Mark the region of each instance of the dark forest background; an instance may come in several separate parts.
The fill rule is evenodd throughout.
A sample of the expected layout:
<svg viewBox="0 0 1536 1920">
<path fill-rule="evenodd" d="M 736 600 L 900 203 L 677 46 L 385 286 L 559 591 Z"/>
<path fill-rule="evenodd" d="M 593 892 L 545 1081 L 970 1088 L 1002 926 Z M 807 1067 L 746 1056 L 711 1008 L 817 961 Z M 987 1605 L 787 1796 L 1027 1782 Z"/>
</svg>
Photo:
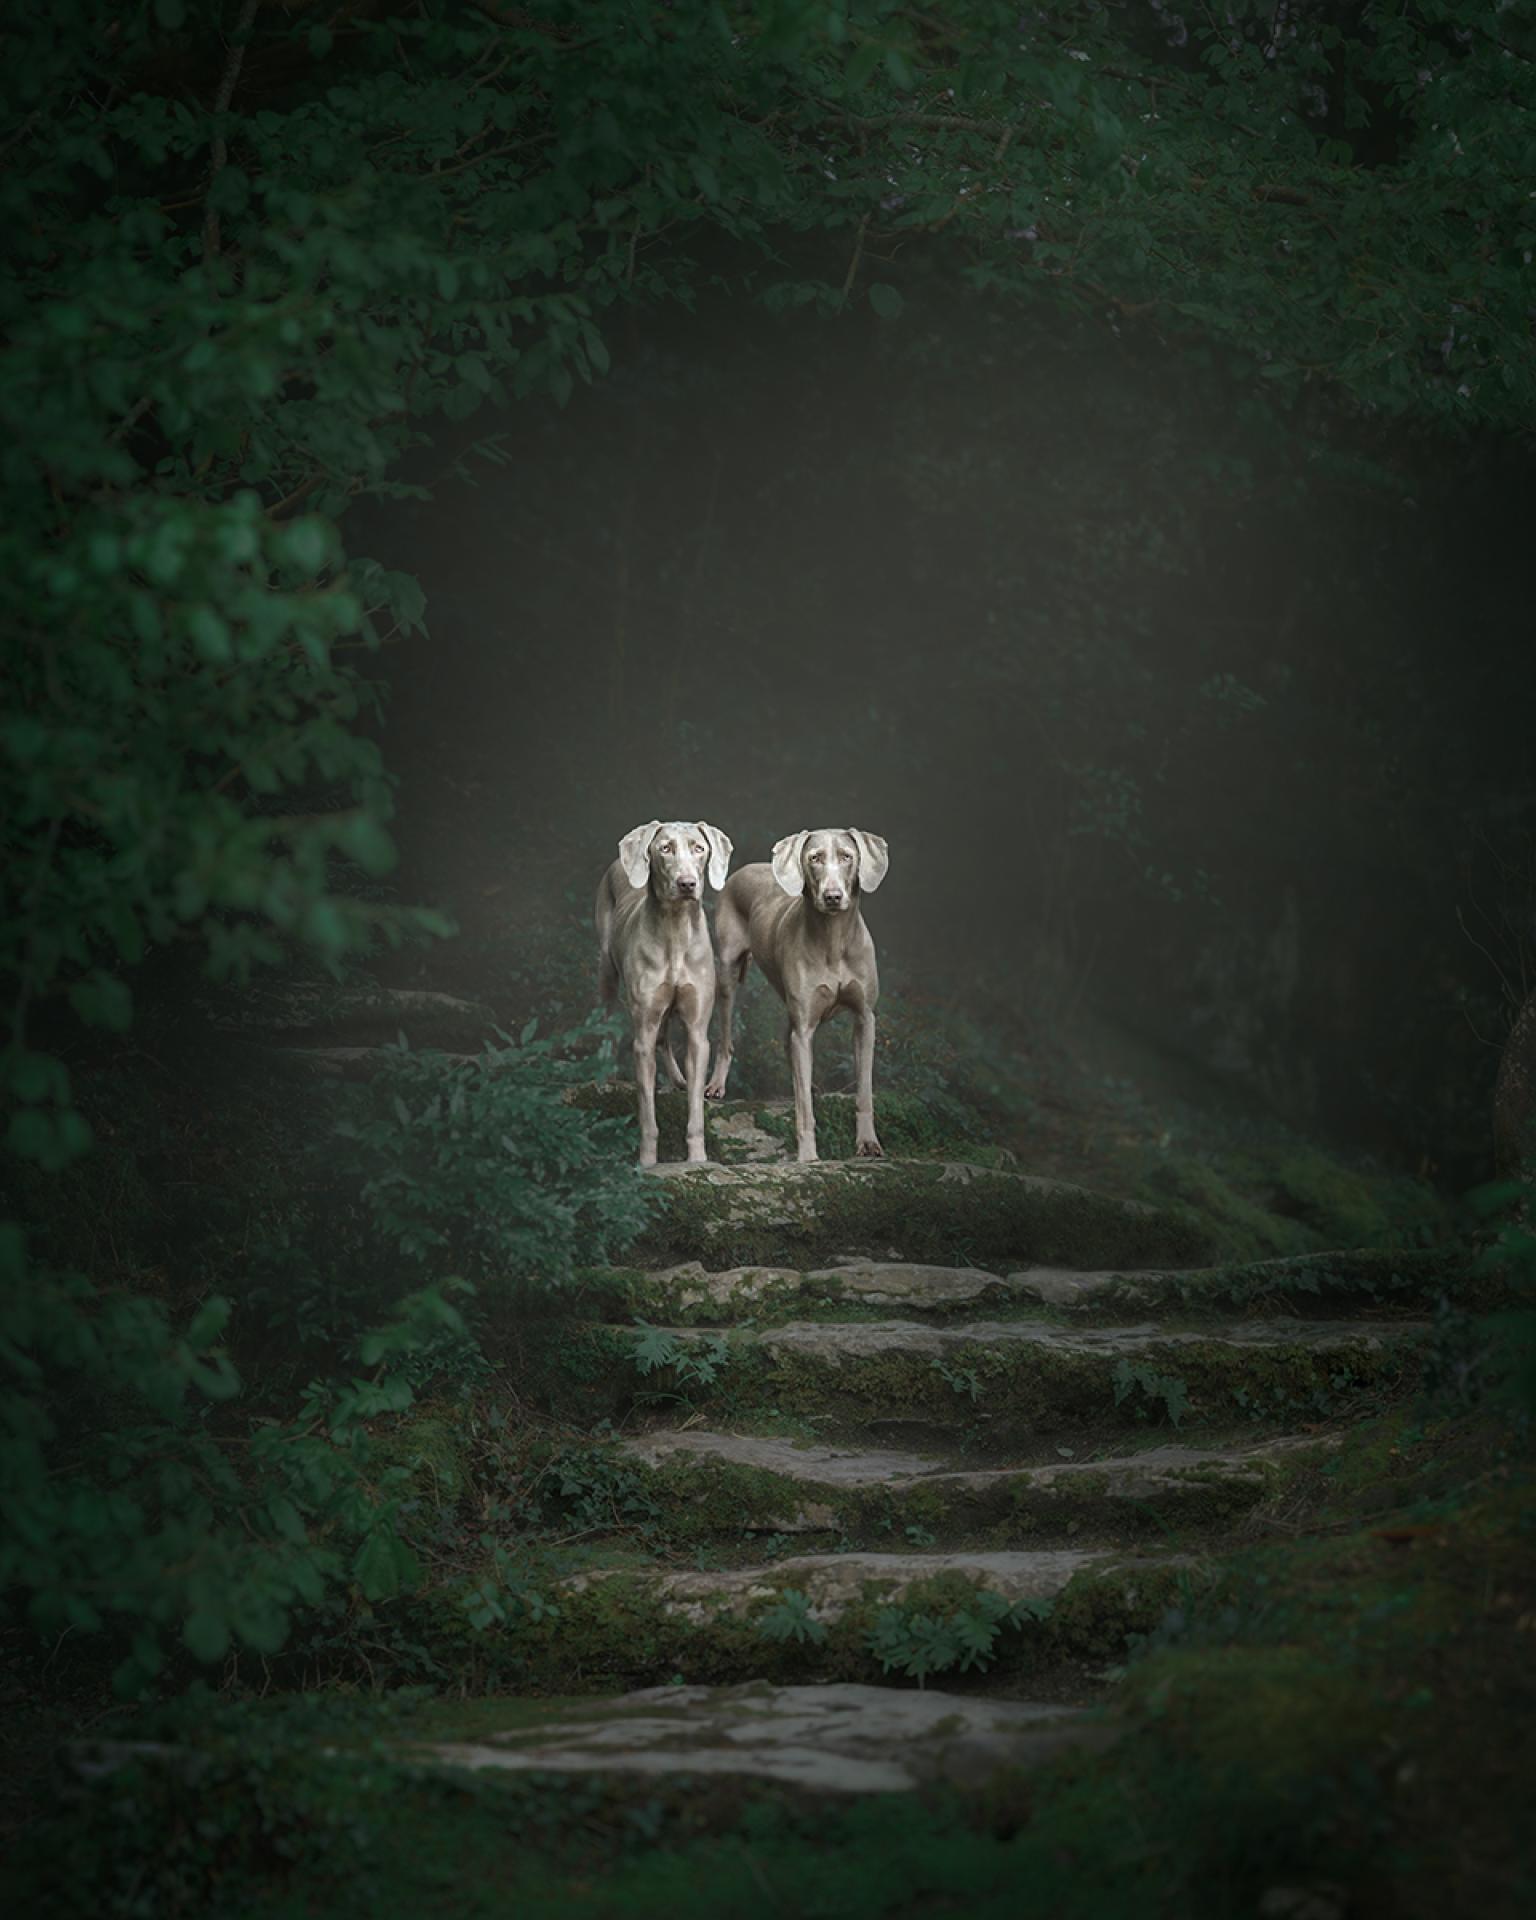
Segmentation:
<svg viewBox="0 0 1536 1920">
<path fill-rule="evenodd" d="M 81 1866 L 69 1900 L 117 1913 L 244 1910 L 297 1829 L 239 1773 L 204 1839 L 143 1839 L 50 1795 L 45 1756 L 81 1728 L 177 1729 L 273 1688 L 325 1710 L 400 1687 L 518 1689 L 516 1631 L 547 1608 L 575 1510 L 628 1540 L 639 1525 L 603 1434 L 534 1415 L 525 1341 L 635 1242 L 653 1201 L 630 1167 L 629 1124 L 566 1094 L 612 1073 L 623 1029 L 592 1015 L 591 893 L 621 834 L 649 817 L 707 816 L 752 860 L 797 828 L 854 823 L 890 840 L 891 878 L 871 907 L 887 988 L 876 1086 L 1010 1163 L 1180 1210 L 1234 1263 L 1350 1245 L 1500 1260 L 1517 1306 L 1536 1015 L 1536 740 L 1529 563 L 1536 397 L 1536 35 L 1501 4 L 960 5 L 164 0 L 131 10 L 69 0 L 7 30 L 0 195 L 11 267 L 0 301 L 6 696 L 0 734 L 6 1133 L 0 1259 L 0 1583 L 10 1724 L 6 1818 Z M 1473 1484 L 1525 1457 L 1521 1314 L 1486 1320 L 1447 1290 L 1430 1386 L 1477 1426 L 1449 1449 Z M 474 1501 L 422 1497 L 423 1420 L 473 1436 Z M 760 985 L 747 1011 L 740 1092 L 784 1093 L 777 1011 Z M 817 1060 L 826 1088 L 847 1084 L 837 1042 Z M 1156 1897 L 1189 1898 L 1195 1851 Z"/>
</svg>

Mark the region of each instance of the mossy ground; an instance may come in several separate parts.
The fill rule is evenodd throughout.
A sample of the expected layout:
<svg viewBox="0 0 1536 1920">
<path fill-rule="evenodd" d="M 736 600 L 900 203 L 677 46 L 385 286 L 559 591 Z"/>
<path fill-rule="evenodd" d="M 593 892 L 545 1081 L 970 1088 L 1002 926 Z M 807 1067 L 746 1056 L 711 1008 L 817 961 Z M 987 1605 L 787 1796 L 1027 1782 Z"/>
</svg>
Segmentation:
<svg viewBox="0 0 1536 1920">
<path fill-rule="evenodd" d="M 386 1920 L 445 1910 L 468 1916 L 803 1914 L 897 1920 L 943 1911 L 1014 1920 L 1024 1886 L 1033 1910 L 1091 1920 L 1140 1915 L 1216 1920 L 1256 1913 L 1271 1888 L 1330 1889 L 1335 1908 L 1371 1920 L 1437 1920 L 1463 1911 L 1512 1920 L 1536 1900 L 1527 1788 L 1536 1764 L 1536 1479 L 1510 1461 L 1457 1500 L 1435 1492 L 1449 1436 L 1443 1424 L 1417 1442 L 1400 1430 L 1397 1525 L 1377 1519 L 1331 1534 L 1259 1544 L 1206 1590 L 1187 1589 L 1153 1626 L 1112 1695 L 1126 1732 L 1108 1751 L 1066 1759 L 1026 1781 L 1000 1776 L 981 1792 L 810 1804 L 785 1791 L 742 1783 L 442 1775 L 401 1763 L 412 1740 L 480 1734 L 536 1715 L 528 1702 L 307 1702 L 296 1716 L 183 1719 L 178 1737 L 199 1739 L 212 1756 L 191 1823 L 186 1779 L 142 1769 L 132 1792 L 97 1791 L 38 1825 L 11 1866 L 63 1916 L 98 1912 L 102 1885 L 136 1878 L 161 1913 Z M 1342 1457 L 1335 1479 L 1369 1473 L 1376 1436 L 1362 1435 L 1360 1458 Z M 350 1749 L 346 1760 L 319 1756 L 325 1738 Z"/>
<path fill-rule="evenodd" d="M 1201 1156 L 1190 1152 L 1145 1154 L 1128 1162 L 1127 1172 L 1139 1197 L 1162 1207 L 1185 1208 L 1203 1221 L 1218 1256 L 1229 1261 L 1251 1261 L 1343 1247 L 1421 1247 L 1444 1240 L 1452 1224 L 1443 1200 L 1428 1183 L 1351 1165 L 1304 1142 L 1281 1140 L 1240 1148 L 1213 1148 Z"/>
<path fill-rule="evenodd" d="M 1181 1559 L 1153 1573 L 1078 1578 L 1045 1615 L 1008 1629 L 987 1672 L 936 1683 L 1032 1697 L 1097 1699 L 1123 1714 L 1127 1732 L 1111 1752 L 975 1791 L 844 1806 L 738 1781 L 465 1778 L 409 1765 L 410 1744 L 538 1717 L 548 1696 L 605 1693 L 630 1684 L 755 1676 L 880 1678 L 867 1636 L 881 1598 L 872 1590 L 817 1644 L 768 1639 L 756 1614 L 685 1622 L 656 1603 L 655 1568 L 782 1560 L 789 1544 L 762 1537 L 784 1488 L 770 1477 L 646 1474 L 602 1436 L 603 1420 L 709 1413 L 775 1430 L 833 1438 L 897 1413 L 949 1429 L 977 1462 L 1059 1427 L 1080 1445 L 1174 1437 L 1167 1403 L 1143 1387 L 1116 1401 L 1104 1369 L 979 1346 L 943 1358 L 893 1356 L 829 1373 L 736 1350 L 707 1382 L 673 1367 L 637 1374 L 633 1332 L 551 1317 L 489 1330 L 493 1372 L 374 1429 L 378 1462 L 410 1469 L 410 1518 L 425 1568 L 419 1591 L 373 1609 L 360 1600 L 269 1670 L 232 1673 L 230 1690 L 332 1685 L 265 1705 L 201 1699 L 163 1724 L 108 1720 L 100 1731 L 159 1732 L 209 1755 L 197 1782 L 155 1768 L 58 1802 L 7 1863 L 27 1910 L 278 1920 L 568 1914 L 968 1916 L 1014 1920 L 1021 1906 L 1083 1920 L 1225 1920 L 1257 1913 L 1266 1891 L 1331 1883 L 1358 1920 L 1428 1920 L 1471 1908 L 1495 1920 L 1536 1905 L 1526 1834 L 1536 1687 L 1536 1492 L 1505 1426 L 1479 1413 L 1429 1417 L 1415 1403 L 1421 1361 L 1404 1349 L 1361 1364 L 1307 1350 L 1181 1348 L 1136 1359 L 1188 1393 L 1182 1438 L 1231 1431 L 1233 1421 L 1350 1424 L 1337 1452 L 1298 1457 L 1247 1512 L 1156 1514 L 1114 1529 Z M 1372 1309 L 1438 1296 L 1434 1211 L 1303 1164 L 1272 1175 L 1224 1161 L 1210 1182 L 1184 1173 L 1154 1190 L 1171 1211 L 1147 1217 L 1076 1199 L 1003 1203 L 985 1180 L 964 1188 L 966 1215 L 927 1208 L 925 1156 L 980 1159 L 979 1132 L 896 1108 L 880 1124 L 918 1170 L 919 1201 L 833 1209 L 807 1233 L 740 1222 L 709 1240 L 709 1264 L 815 1265 L 840 1253 L 886 1251 L 894 1224 L 907 1257 L 1000 1268 L 1025 1259 L 1076 1266 L 1227 1264 L 1173 1280 L 1159 1307 L 1210 1317 L 1368 1298 Z M 964 1545 L 1097 1544 L 1090 1485 L 1085 1509 L 1042 1538 L 1032 1511 L 972 1513 L 873 1496 L 836 1507 L 837 1545 Z M 516 1570 L 503 1622 L 477 1630 L 464 1607 L 465 1584 L 489 1573 L 499 1544 Z M 705 1216 L 682 1210 L 643 1256 L 698 1257 Z M 959 1609 L 970 1590 L 949 1577 L 902 1603 Z M 604 1285 L 635 1286 L 640 1266 L 571 1297 L 577 1312 L 606 1310 Z M 1306 1253 L 1305 1266 L 1255 1275 L 1255 1256 Z M 1324 1259 L 1325 1241 L 1359 1234 L 1375 1251 Z M 373 1697 L 405 1679 L 425 1680 L 434 1697 Z M 826 1104 L 824 1148 L 839 1141 L 836 1101 Z M 579 1571 L 606 1575 L 572 1594 L 562 1584 Z"/>
</svg>

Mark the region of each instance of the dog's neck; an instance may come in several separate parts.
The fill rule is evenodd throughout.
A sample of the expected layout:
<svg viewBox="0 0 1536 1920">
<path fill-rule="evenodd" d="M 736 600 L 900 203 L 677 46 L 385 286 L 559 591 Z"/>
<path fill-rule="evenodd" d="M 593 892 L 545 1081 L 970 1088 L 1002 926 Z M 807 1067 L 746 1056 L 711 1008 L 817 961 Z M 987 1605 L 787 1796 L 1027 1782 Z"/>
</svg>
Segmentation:
<svg viewBox="0 0 1536 1920">
<path fill-rule="evenodd" d="M 647 912 L 663 940 L 678 948 L 685 948 L 695 935 L 702 920 L 702 904 L 697 898 L 662 898 L 653 883 L 648 890 Z"/>
<path fill-rule="evenodd" d="M 851 906 L 845 912 L 831 913 L 817 909 L 808 889 L 801 897 L 800 904 L 808 948 L 824 958 L 834 961 L 841 959 L 861 922 L 861 900 L 856 892 Z"/>
</svg>

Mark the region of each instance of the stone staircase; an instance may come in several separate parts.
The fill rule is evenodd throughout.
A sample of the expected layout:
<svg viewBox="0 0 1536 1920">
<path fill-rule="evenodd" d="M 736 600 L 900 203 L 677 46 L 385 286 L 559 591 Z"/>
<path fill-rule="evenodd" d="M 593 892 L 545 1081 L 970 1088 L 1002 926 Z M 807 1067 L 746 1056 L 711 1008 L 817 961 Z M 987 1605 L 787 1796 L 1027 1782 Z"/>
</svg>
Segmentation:
<svg viewBox="0 0 1536 1920">
<path fill-rule="evenodd" d="M 1212 1264 L 1197 1222 L 1007 1168 L 918 1156 L 797 1166 L 783 1156 L 779 1106 L 730 1102 L 710 1116 L 714 1138 L 746 1148 L 728 1165 L 658 1167 L 659 1204 L 637 1269 L 588 1275 L 583 1319 L 561 1323 L 541 1377 L 560 1412 L 614 1421 L 619 1453 L 666 1524 L 670 1558 L 629 1555 L 567 1577 L 549 1618 L 517 1629 L 531 1689 L 556 1697 L 601 1688 L 604 1696 L 517 1712 L 506 1728 L 432 1750 L 455 1766 L 681 1777 L 718 1772 L 858 1794 L 1039 1764 L 1068 1747 L 1114 1738 L 1111 1675 L 1134 1637 L 1221 1581 L 1223 1553 L 1321 1472 L 1349 1421 L 1410 1386 L 1441 1269 L 1435 1257 L 1348 1252 L 1234 1268 Z"/>
<path fill-rule="evenodd" d="M 1020 1171 L 1008 1152 L 959 1144 L 914 1101 L 880 1102 L 885 1160 L 854 1161 L 851 1100 L 818 1098 L 821 1164 L 795 1165 L 788 1101 L 724 1101 L 707 1111 L 708 1167 L 682 1165 L 682 1102 L 662 1097 L 656 1213 L 631 1270 L 588 1274 L 577 1314 L 538 1331 L 520 1397 L 579 1424 L 614 1423 L 617 1454 L 664 1525 L 665 1556 L 621 1546 L 566 1577 L 542 1616 L 512 1629 L 525 1684 L 502 1727 L 480 1702 L 471 1739 L 440 1738 L 411 1751 L 454 1767 L 680 1782 L 711 1774 L 843 1795 L 982 1781 L 1116 1738 L 1112 1679 L 1131 1638 L 1222 1583 L 1224 1556 L 1320 1476 L 1349 1423 L 1418 1379 L 1417 1346 L 1446 1272 L 1440 1255 L 1347 1250 L 1233 1267 L 1215 1261 L 1200 1222 Z M 398 1034 L 466 1059 L 493 1030 L 489 1009 L 439 994 L 318 988 L 242 1004 L 230 1034 L 286 1073 L 367 1078 Z M 619 1119 L 633 1114 L 633 1088 L 619 1084 L 573 1089 L 572 1102 Z"/>
</svg>

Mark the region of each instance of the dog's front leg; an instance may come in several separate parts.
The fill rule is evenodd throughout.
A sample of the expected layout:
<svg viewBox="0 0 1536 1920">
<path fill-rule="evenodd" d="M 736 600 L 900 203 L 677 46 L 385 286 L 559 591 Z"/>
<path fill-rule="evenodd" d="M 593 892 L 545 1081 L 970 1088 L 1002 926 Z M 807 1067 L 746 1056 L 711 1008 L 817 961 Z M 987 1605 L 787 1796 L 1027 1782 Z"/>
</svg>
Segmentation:
<svg viewBox="0 0 1536 1920">
<path fill-rule="evenodd" d="M 788 1046 L 794 1096 L 797 1160 L 803 1163 L 814 1162 L 818 1159 L 812 1093 L 812 1065 L 814 1026 L 806 1015 L 791 1009 Z"/>
<path fill-rule="evenodd" d="M 638 1107 L 639 1143 L 639 1166 L 651 1167 L 657 1164 L 658 1135 L 655 1108 L 656 1050 L 661 1016 L 648 1010 L 635 1013 L 633 1051 Z"/>
<path fill-rule="evenodd" d="M 866 1007 L 855 1012 L 853 1041 L 856 1099 L 855 1121 L 856 1131 L 856 1154 L 861 1157 L 883 1157 L 883 1150 L 877 1138 L 873 1109 L 872 1078 L 875 1035 L 875 1015 L 872 1009 Z"/>
<path fill-rule="evenodd" d="M 687 1158 L 690 1163 L 704 1163 L 707 1159 L 704 1129 L 704 1099 L 709 1050 L 708 1033 L 708 1007 L 697 1013 L 687 1023 L 685 1072 L 688 1109 L 687 1128 Z"/>
</svg>

